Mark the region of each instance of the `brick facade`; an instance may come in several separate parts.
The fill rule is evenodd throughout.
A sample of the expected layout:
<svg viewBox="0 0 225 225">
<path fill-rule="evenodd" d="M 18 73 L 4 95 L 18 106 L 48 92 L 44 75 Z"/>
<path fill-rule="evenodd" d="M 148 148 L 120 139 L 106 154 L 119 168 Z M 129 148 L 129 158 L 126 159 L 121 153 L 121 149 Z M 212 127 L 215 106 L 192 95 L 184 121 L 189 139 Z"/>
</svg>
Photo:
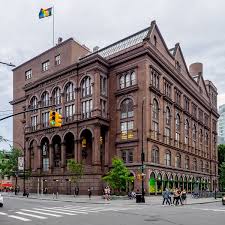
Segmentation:
<svg viewBox="0 0 225 225">
<path fill-rule="evenodd" d="M 86 47 L 82 46 L 70 39 L 32 59 L 14 70 L 14 99 L 12 103 L 15 112 L 34 107 L 39 108 L 46 105 L 54 108 L 63 114 L 63 126 L 59 128 L 49 128 L 47 118 L 48 108 L 27 112 L 23 116 L 14 118 L 14 141 L 23 144 L 24 139 L 26 152 L 26 167 L 32 169 L 32 175 L 27 183 L 32 191 L 36 191 L 38 180 L 41 188 L 47 187 L 50 192 L 54 192 L 56 187 L 60 193 L 69 193 L 71 189 L 68 172 L 66 166 L 66 160 L 72 158 L 79 162 L 84 161 L 85 165 L 85 174 L 80 183 L 81 193 L 87 193 L 88 186 L 92 186 L 95 194 L 100 194 L 103 186 L 101 178 L 111 166 L 111 159 L 116 155 L 122 157 L 133 175 L 137 178 L 141 167 L 142 133 L 145 156 L 145 188 L 147 193 L 160 193 L 164 187 L 183 187 L 191 191 L 196 183 L 200 189 L 206 188 L 213 189 L 217 186 L 218 169 L 217 165 L 216 136 L 216 125 L 218 117 L 216 100 L 217 90 L 212 82 L 203 80 L 203 71 L 201 63 L 192 64 L 188 71 L 179 43 L 173 49 L 168 49 L 154 20 L 150 27 L 96 52 L 90 53 Z M 41 63 L 50 60 L 49 71 L 41 72 Z M 32 78 L 24 82 L 24 73 L 32 68 Z M 59 53 L 61 62 L 59 68 L 52 62 Z M 142 181 L 135 179 L 134 187 L 139 189 Z M 84 139 L 87 143 L 85 148 L 81 146 Z M 142 105 L 144 110 L 142 118 Z"/>
</svg>

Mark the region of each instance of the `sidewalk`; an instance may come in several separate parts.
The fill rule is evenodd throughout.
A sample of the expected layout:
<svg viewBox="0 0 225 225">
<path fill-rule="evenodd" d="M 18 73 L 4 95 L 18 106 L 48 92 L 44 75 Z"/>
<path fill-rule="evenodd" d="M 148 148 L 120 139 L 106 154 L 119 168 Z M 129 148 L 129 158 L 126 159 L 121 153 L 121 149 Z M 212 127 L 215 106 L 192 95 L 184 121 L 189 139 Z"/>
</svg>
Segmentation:
<svg viewBox="0 0 225 225">
<path fill-rule="evenodd" d="M 109 201 L 107 201 L 100 196 L 92 196 L 90 200 L 87 195 L 80 195 L 76 197 L 72 195 L 58 195 L 58 197 L 54 196 L 51 194 L 38 195 L 34 193 L 29 194 L 29 199 L 36 199 L 52 201 L 68 202 L 81 203 L 102 204 L 121 204 L 126 205 L 136 204 L 136 200 L 129 200 L 126 196 L 122 197 L 116 197 L 112 196 L 113 200 Z M 190 196 L 192 195 L 188 195 L 187 198 L 187 205 L 202 204 L 212 203 L 217 202 L 221 202 L 221 198 L 213 199 L 215 198 L 201 198 L 195 199 Z M 162 203 L 162 196 L 146 196 L 145 199 L 146 202 L 145 205 L 161 205 Z M 2 195 L 6 197 L 15 198 L 28 198 L 23 196 L 22 197 L 22 192 L 17 195 L 13 193 L 4 193 L 3 191 Z"/>
</svg>

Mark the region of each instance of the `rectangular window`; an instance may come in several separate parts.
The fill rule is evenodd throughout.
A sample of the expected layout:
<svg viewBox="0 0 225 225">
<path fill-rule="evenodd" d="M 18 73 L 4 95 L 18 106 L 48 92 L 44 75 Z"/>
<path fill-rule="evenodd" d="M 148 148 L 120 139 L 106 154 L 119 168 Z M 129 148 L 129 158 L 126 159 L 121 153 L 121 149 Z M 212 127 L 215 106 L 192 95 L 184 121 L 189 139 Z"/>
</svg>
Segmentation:
<svg viewBox="0 0 225 225">
<path fill-rule="evenodd" d="M 37 130 L 37 116 L 32 116 L 31 119 L 31 129 L 33 130 Z"/>
<path fill-rule="evenodd" d="M 128 163 L 133 163 L 133 151 L 128 151 Z"/>
<path fill-rule="evenodd" d="M 122 150 L 121 153 L 121 157 L 124 163 L 133 163 L 133 150 Z"/>
<path fill-rule="evenodd" d="M 181 105 L 181 92 L 177 89 L 175 87 L 175 103 L 179 105 Z"/>
<path fill-rule="evenodd" d="M 106 101 L 101 99 L 100 101 L 101 107 L 101 111 L 102 117 L 106 117 L 107 116 L 106 105 Z"/>
<path fill-rule="evenodd" d="M 185 111 L 189 112 L 189 104 L 190 100 L 185 96 L 184 97 L 184 107 Z"/>
<path fill-rule="evenodd" d="M 60 55 L 56 55 L 58 56 L 55 56 L 55 65 L 60 65 L 61 61 Z"/>
<path fill-rule="evenodd" d="M 164 79 L 164 93 L 167 97 L 171 98 L 171 84 Z"/>
<path fill-rule="evenodd" d="M 197 106 L 194 104 L 192 104 L 192 114 L 196 119 L 197 117 Z"/>
<path fill-rule="evenodd" d="M 165 142 L 166 144 L 170 144 L 170 128 L 166 127 L 165 128 Z"/>
<path fill-rule="evenodd" d="M 101 94 L 107 96 L 107 78 L 102 76 L 100 78 L 100 88 Z"/>
<path fill-rule="evenodd" d="M 92 100 L 90 100 L 82 102 L 82 114 L 83 118 L 90 118 L 91 117 L 92 105 Z"/>
<path fill-rule="evenodd" d="M 32 77 L 32 70 L 31 69 L 25 72 L 25 80 L 31 79 Z"/>
<path fill-rule="evenodd" d="M 67 122 L 68 120 L 72 120 L 73 118 L 74 113 L 75 115 L 75 105 L 73 104 L 71 105 L 65 106 L 65 114 Z"/>
<path fill-rule="evenodd" d="M 44 127 L 48 127 L 49 125 L 49 112 L 45 112 L 43 113 L 42 114 L 42 126 Z"/>
<path fill-rule="evenodd" d="M 122 152 L 121 156 L 124 163 L 126 163 L 126 151 L 122 151 Z"/>
<path fill-rule="evenodd" d="M 49 169 L 49 158 L 43 158 L 43 171 L 48 171 Z"/>
<path fill-rule="evenodd" d="M 121 139 L 125 140 L 128 139 L 132 139 L 134 135 L 133 134 L 133 121 L 129 121 L 125 122 L 122 122 L 121 125 Z"/>
<path fill-rule="evenodd" d="M 151 85 L 157 89 L 159 89 L 159 83 L 160 75 L 155 69 L 151 68 L 150 67 L 151 75 Z"/>
<path fill-rule="evenodd" d="M 42 62 L 42 70 L 43 72 L 48 71 L 50 63 L 49 59 L 47 62 L 46 60 L 43 64 Z"/>
</svg>

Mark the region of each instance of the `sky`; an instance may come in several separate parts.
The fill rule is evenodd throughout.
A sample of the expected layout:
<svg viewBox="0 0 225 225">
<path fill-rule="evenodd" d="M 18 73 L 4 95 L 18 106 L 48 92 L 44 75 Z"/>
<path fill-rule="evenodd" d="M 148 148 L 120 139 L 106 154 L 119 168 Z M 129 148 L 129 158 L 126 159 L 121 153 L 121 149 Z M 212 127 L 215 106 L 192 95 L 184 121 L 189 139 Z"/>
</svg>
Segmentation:
<svg viewBox="0 0 225 225">
<path fill-rule="evenodd" d="M 54 6 L 55 34 L 55 44 L 59 36 L 65 39 L 72 37 L 91 49 L 95 46 L 103 47 L 149 26 L 152 20 L 155 20 L 167 44 L 168 48 L 174 47 L 175 43 L 179 42 L 181 46 L 188 67 L 193 62 L 203 62 L 203 74 L 204 78 L 212 81 L 218 89 L 218 105 L 225 104 L 225 34 L 224 30 L 225 18 L 225 0 L 156 0 L 87 0 L 0 0 L 0 4 L 2 9 L 0 15 L 0 61 L 13 63 L 17 66 L 53 46 L 53 34 L 52 17 L 41 19 L 38 18 L 38 14 L 41 8 L 46 8 Z M 0 64 L 0 118 L 1 118 L 11 113 L 12 108 L 9 103 L 13 98 L 12 93 L 13 87 L 12 83 L 13 75 L 11 68 Z M 0 122 L 0 135 L 12 141 L 12 119 L 8 119 Z M 10 147 L 5 143 L 0 143 L 0 149 Z"/>
</svg>

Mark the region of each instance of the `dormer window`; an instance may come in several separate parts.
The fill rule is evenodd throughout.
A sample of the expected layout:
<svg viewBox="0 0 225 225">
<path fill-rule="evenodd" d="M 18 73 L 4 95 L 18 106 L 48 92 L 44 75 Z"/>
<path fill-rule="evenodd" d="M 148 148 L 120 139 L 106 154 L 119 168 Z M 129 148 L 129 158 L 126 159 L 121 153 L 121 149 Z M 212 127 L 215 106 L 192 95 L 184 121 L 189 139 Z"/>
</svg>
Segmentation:
<svg viewBox="0 0 225 225">
<path fill-rule="evenodd" d="M 25 80 L 31 79 L 32 77 L 32 70 L 31 69 L 25 72 Z"/>
<path fill-rule="evenodd" d="M 55 65 L 60 65 L 61 63 L 60 53 L 59 55 L 55 56 Z"/>
<path fill-rule="evenodd" d="M 43 64 L 42 62 L 42 70 L 43 72 L 48 71 L 50 63 L 49 59 L 47 62 L 46 60 Z"/>
</svg>

